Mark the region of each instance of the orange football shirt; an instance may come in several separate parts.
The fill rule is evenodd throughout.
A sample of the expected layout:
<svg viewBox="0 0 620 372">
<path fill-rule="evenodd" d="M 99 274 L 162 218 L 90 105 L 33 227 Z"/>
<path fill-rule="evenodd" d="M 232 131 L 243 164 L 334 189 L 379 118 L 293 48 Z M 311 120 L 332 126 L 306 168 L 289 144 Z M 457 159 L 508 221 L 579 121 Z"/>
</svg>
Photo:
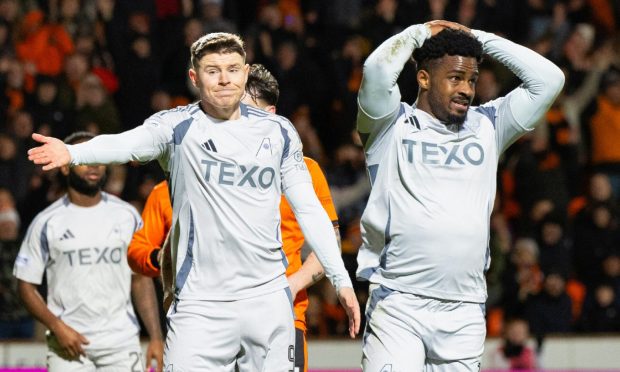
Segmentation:
<svg viewBox="0 0 620 372">
<path fill-rule="evenodd" d="M 143 228 L 135 233 L 129 246 L 127 251 L 129 265 L 133 271 L 151 277 L 155 277 L 159 276 L 160 272 L 159 268 L 153 266 L 150 257 L 151 253 L 162 246 L 171 227 L 172 219 L 172 209 L 167 181 L 163 181 L 156 185 L 151 192 L 145 204 L 142 214 L 143 224 Z"/>
</svg>

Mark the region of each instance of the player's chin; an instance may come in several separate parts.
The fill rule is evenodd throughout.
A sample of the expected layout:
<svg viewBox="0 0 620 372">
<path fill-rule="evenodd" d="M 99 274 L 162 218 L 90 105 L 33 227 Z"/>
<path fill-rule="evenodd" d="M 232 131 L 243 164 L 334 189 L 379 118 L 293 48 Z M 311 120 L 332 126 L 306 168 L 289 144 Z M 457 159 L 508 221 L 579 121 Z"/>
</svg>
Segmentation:
<svg viewBox="0 0 620 372">
<path fill-rule="evenodd" d="M 456 124 L 460 125 L 463 124 L 467 117 L 467 111 L 463 112 L 450 113 L 448 117 L 448 123 L 452 124 Z"/>
</svg>

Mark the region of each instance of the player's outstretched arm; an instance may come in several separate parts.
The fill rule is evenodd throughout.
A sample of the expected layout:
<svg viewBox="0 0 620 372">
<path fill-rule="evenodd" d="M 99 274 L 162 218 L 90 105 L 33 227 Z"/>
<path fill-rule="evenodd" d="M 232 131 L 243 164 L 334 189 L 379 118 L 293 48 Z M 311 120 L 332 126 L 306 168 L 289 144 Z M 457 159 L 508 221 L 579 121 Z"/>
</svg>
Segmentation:
<svg viewBox="0 0 620 372">
<path fill-rule="evenodd" d="M 306 240 L 315 253 L 325 270 L 327 277 L 336 289 L 341 303 L 349 316 L 349 334 L 353 337 L 359 332 L 360 318 L 360 311 L 358 302 L 352 287 L 351 280 L 344 266 L 331 222 L 327 214 L 321 205 L 310 182 L 295 184 L 285 189 L 285 195 L 294 213 Z"/>
<path fill-rule="evenodd" d="M 157 364 L 156 372 L 162 372 L 163 368 L 163 357 L 164 347 L 162 334 L 159 321 L 158 307 L 152 278 L 140 275 L 132 275 L 131 289 L 131 293 L 134 305 L 149 335 L 150 341 L 147 349 L 146 358 L 146 365 L 148 369 L 151 365 L 151 361 L 155 360 Z"/>
<path fill-rule="evenodd" d="M 111 135 L 99 135 L 88 141 L 74 145 L 66 145 L 56 138 L 43 136 L 39 134 L 33 134 L 32 138 L 43 145 L 28 150 L 29 159 L 36 164 L 43 165 L 43 170 L 49 170 L 71 164 L 75 165 L 82 164 L 102 164 L 125 163 L 131 161 L 137 161 L 144 162 L 156 159 L 168 149 L 173 133 L 171 126 L 156 122 L 157 116 L 146 120 L 145 124 L 128 131 Z"/>
<path fill-rule="evenodd" d="M 26 308 L 33 316 L 36 319 L 46 326 L 51 331 L 58 341 L 60 346 L 69 358 L 74 359 L 78 359 L 80 355 L 85 355 L 83 345 L 89 344 L 89 341 L 83 336 L 54 315 L 48 308 L 45 302 L 39 293 L 36 285 L 22 280 L 18 278 L 18 293 Z"/>
</svg>

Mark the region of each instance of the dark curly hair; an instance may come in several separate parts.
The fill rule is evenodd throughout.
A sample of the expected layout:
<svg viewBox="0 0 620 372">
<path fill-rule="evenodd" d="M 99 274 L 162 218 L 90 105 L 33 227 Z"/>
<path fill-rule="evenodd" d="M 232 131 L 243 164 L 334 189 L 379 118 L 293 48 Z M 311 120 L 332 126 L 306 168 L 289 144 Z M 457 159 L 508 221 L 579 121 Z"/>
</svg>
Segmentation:
<svg viewBox="0 0 620 372">
<path fill-rule="evenodd" d="M 427 70 L 431 67 L 429 63 L 446 55 L 453 56 L 474 57 L 480 63 L 482 59 L 483 50 L 482 45 L 477 39 L 470 34 L 461 30 L 446 28 L 424 42 L 424 44 L 413 52 L 412 58 L 416 62 L 418 69 L 422 69 Z"/>
<path fill-rule="evenodd" d="M 259 98 L 263 100 L 269 105 L 276 106 L 279 96 L 279 86 L 277 81 L 269 71 L 261 64 L 253 64 L 250 66 L 250 70 L 246 86 L 246 90 L 256 102 Z"/>
</svg>

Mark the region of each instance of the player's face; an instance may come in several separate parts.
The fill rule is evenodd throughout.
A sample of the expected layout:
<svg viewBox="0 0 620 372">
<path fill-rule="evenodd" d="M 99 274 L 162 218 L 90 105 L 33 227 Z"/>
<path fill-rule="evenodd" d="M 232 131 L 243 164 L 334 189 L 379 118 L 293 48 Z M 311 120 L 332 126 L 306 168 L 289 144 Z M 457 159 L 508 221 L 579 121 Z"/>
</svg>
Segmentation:
<svg viewBox="0 0 620 372">
<path fill-rule="evenodd" d="M 204 104 L 219 110 L 226 110 L 237 107 L 244 93 L 249 69 L 249 65 L 245 64 L 243 57 L 237 53 L 208 53 L 201 58 L 196 69 L 190 69 L 189 74 L 191 80 L 194 86 L 199 90 L 201 98 Z"/>
<path fill-rule="evenodd" d="M 461 124 L 465 121 L 467 113 L 475 94 L 475 88 L 478 77 L 478 64 L 476 59 L 472 57 L 452 56 L 445 56 L 438 61 L 432 66 L 430 74 L 430 82 L 428 90 L 428 103 L 432 113 L 435 117 L 443 122 L 450 124 Z"/>
<path fill-rule="evenodd" d="M 93 196 L 100 192 L 106 181 L 106 165 L 80 165 L 78 166 L 74 166 L 68 169 L 68 185 L 80 193 L 90 196 Z"/>
</svg>

